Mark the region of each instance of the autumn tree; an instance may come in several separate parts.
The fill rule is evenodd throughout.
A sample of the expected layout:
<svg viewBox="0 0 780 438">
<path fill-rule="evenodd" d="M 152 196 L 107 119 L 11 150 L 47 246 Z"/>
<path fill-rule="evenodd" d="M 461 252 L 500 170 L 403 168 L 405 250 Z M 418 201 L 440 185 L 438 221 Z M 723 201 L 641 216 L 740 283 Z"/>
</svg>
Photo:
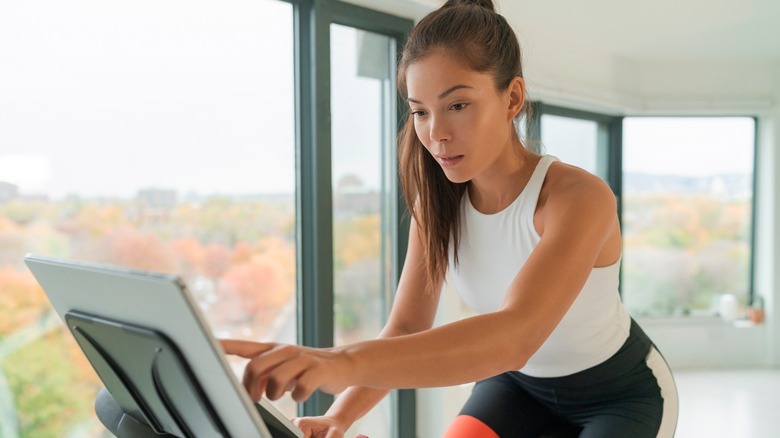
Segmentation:
<svg viewBox="0 0 780 438">
<path fill-rule="evenodd" d="M 0 302 L 0 334 L 5 335 L 37 322 L 50 308 L 47 298 L 30 272 L 26 271 L 21 271 L 8 267 L 0 267 L 0 294 L 2 298 Z"/>
</svg>

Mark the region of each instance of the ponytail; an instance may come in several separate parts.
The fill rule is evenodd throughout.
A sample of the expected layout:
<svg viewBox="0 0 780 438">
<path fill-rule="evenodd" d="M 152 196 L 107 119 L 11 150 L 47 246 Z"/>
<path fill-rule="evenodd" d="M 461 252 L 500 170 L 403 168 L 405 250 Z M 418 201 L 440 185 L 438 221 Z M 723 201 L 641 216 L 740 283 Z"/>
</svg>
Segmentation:
<svg viewBox="0 0 780 438">
<path fill-rule="evenodd" d="M 481 7 L 486 9 L 492 12 L 496 12 L 495 6 L 493 0 L 449 0 L 440 8 L 447 8 L 456 6 L 467 5 L 472 5 Z"/>
<path fill-rule="evenodd" d="M 490 74 L 494 79 L 497 90 L 505 91 L 513 79 L 522 76 L 521 53 L 516 35 L 505 19 L 495 12 L 494 0 L 448 0 L 442 7 L 423 18 L 413 29 L 404 48 L 398 70 L 398 89 L 403 99 L 407 99 L 406 72 L 409 65 L 436 51 L 444 51 L 455 56 L 473 71 Z M 460 203 L 468 183 L 454 183 L 448 180 L 440 166 L 424 147 L 415 132 L 413 116 L 409 115 L 399 137 L 399 171 L 402 188 L 408 208 L 416 222 L 422 242 L 429 292 L 445 275 L 448 265 L 450 247 L 453 251 L 453 259 L 456 264 L 461 220 Z"/>
</svg>

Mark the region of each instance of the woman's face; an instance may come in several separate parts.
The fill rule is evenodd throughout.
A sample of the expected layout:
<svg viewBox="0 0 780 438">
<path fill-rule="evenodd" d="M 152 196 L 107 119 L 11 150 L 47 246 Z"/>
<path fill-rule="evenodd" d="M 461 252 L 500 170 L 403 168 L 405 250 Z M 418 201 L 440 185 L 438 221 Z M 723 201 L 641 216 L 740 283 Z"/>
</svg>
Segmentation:
<svg viewBox="0 0 780 438">
<path fill-rule="evenodd" d="M 459 183 L 469 181 L 488 171 L 499 162 L 504 155 L 512 152 L 514 132 L 512 121 L 519 109 L 512 106 L 512 92 L 496 90 L 494 78 L 490 75 L 473 71 L 445 52 L 437 51 L 409 65 L 406 72 L 406 81 L 409 105 L 414 118 L 414 125 L 417 136 L 428 151 L 438 162 L 450 181 Z"/>
</svg>

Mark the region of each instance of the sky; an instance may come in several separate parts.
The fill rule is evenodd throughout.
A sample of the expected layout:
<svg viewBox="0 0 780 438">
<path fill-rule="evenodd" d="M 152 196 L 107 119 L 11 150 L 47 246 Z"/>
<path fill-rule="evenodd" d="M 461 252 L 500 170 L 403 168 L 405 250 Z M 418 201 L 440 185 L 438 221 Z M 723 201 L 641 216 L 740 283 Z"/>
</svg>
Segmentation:
<svg viewBox="0 0 780 438">
<path fill-rule="evenodd" d="M 294 187 L 294 127 L 292 9 L 288 3 L 271 0 L 68 0 L 0 1 L 0 180 L 17 184 L 23 194 L 133 196 L 139 189 L 158 188 L 203 194 L 293 193 Z M 379 118 L 380 81 L 356 77 L 357 44 L 355 31 L 333 28 L 333 96 L 334 180 L 353 173 L 369 187 L 378 187 L 381 140 Z M 667 172 L 728 172 L 752 168 L 752 154 L 742 153 L 732 136 L 753 128 L 719 122 L 698 128 L 697 141 L 684 129 L 662 131 L 655 125 L 629 119 L 625 129 L 627 148 L 624 165 L 626 171 Z M 556 141 L 578 147 L 583 131 L 556 132 Z"/>
<path fill-rule="evenodd" d="M 291 190 L 293 154 L 292 83 L 279 78 L 292 78 L 292 38 L 266 38 L 257 29 L 291 20 L 289 4 L 267 1 L 232 1 L 217 8 L 217 2 L 121 1 L 85 0 L 67 1 L 0 2 L 0 128 L 0 179 L 18 184 L 23 192 L 43 191 L 56 196 L 68 191 L 86 194 L 134 194 L 141 185 L 172 187 L 185 191 L 243 192 L 249 187 L 265 187 L 269 191 Z"/>
<path fill-rule="evenodd" d="M 624 172 L 635 172 L 657 174 L 708 176 L 723 174 L 752 174 L 754 165 L 755 133 L 754 119 L 747 117 L 723 117 L 701 118 L 690 117 L 672 118 L 658 118 L 635 117 L 624 119 Z"/>
<path fill-rule="evenodd" d="M 47 194 L 54 197 L 75 193 L 86 196 L 114 195 L 132 196 L 142 188 L 174 189 L 180 192 L 244 194 L 294 192 L 294 118 L 292 5 L 274 0 L 143 0 L 130 2 L 114 0 L 41 0 L 0 3 L 0 181 L 15 183 L 23 194 Z M 334 114 L 334 131 L 342 137 L 333 174 L 355 173 L 369 185 L 378 185 L 378 169 L 364 164 L 378 159 L 378 115 L 352 107 Z M 345 98 L 371 105 L 378 90 L 377 81 L 355 77 L 355 59 L 347 59 L 333 64 L 343 70 Z M 343 57 L 356 57 L 355 31 L 339 33 Z"/>
<path fill-rule="evenodd" d="M 687 175 L 696 177 L 729 174 L 750 175 L 753 171 L 755 132 L 755 121 L 748 117 L 625 117 L 623 123 L 623 172 L 628 173 L 640 173 L 660 175 Z M 563 161 L 576 165 L 597 174 L 598 129 L 597 122 L 542 115 L 542 140 L 545 152 L 556 156 Z"/>
</svg>

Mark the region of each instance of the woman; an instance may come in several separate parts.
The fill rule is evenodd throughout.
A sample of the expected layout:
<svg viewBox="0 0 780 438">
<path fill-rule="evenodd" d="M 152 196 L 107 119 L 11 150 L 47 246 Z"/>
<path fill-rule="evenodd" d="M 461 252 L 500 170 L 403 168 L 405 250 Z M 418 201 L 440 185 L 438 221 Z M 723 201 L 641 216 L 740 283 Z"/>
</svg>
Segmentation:
<svg viewBox="0 0 780 438">
<path fill-rule="evenodd" d="M 524 148 L 514 124 L 522 115 L 526 98 L 517 37 L 490 0 L 450 1 L 414 26 L 399 66 L 399 90 L 409 103 L 410 116 L 400 137 L 400 166 L 404 193 L 413 217 L 407 255 L 390 318 L 378 339 L 336 348 L 324 349 L 224 340 L 225 352 L 249 358 L 243 382 L 252 397 L 277 399 L 287 390 L 300 402 L 316 389 L 341 394 L 325 416 L 295 420 L 308 436 L 342 436 L 347 428 L 382 399 L 390 389 L 447 386 L 477 381 L 472 395 L 444 436 L 449 437 L 520 437 L 541 436 L 638 437 L 673 436 L 676 420 L 676 393 L 669 368 L 643 331 L 633 322 L 620 302 L 617 288 L 622 246 L 615 199 L 607 185 L 591 174 Z M 440 292 L 447 271 L 460 295 L 479 315 L 432 329 Z"/>
</svg>

